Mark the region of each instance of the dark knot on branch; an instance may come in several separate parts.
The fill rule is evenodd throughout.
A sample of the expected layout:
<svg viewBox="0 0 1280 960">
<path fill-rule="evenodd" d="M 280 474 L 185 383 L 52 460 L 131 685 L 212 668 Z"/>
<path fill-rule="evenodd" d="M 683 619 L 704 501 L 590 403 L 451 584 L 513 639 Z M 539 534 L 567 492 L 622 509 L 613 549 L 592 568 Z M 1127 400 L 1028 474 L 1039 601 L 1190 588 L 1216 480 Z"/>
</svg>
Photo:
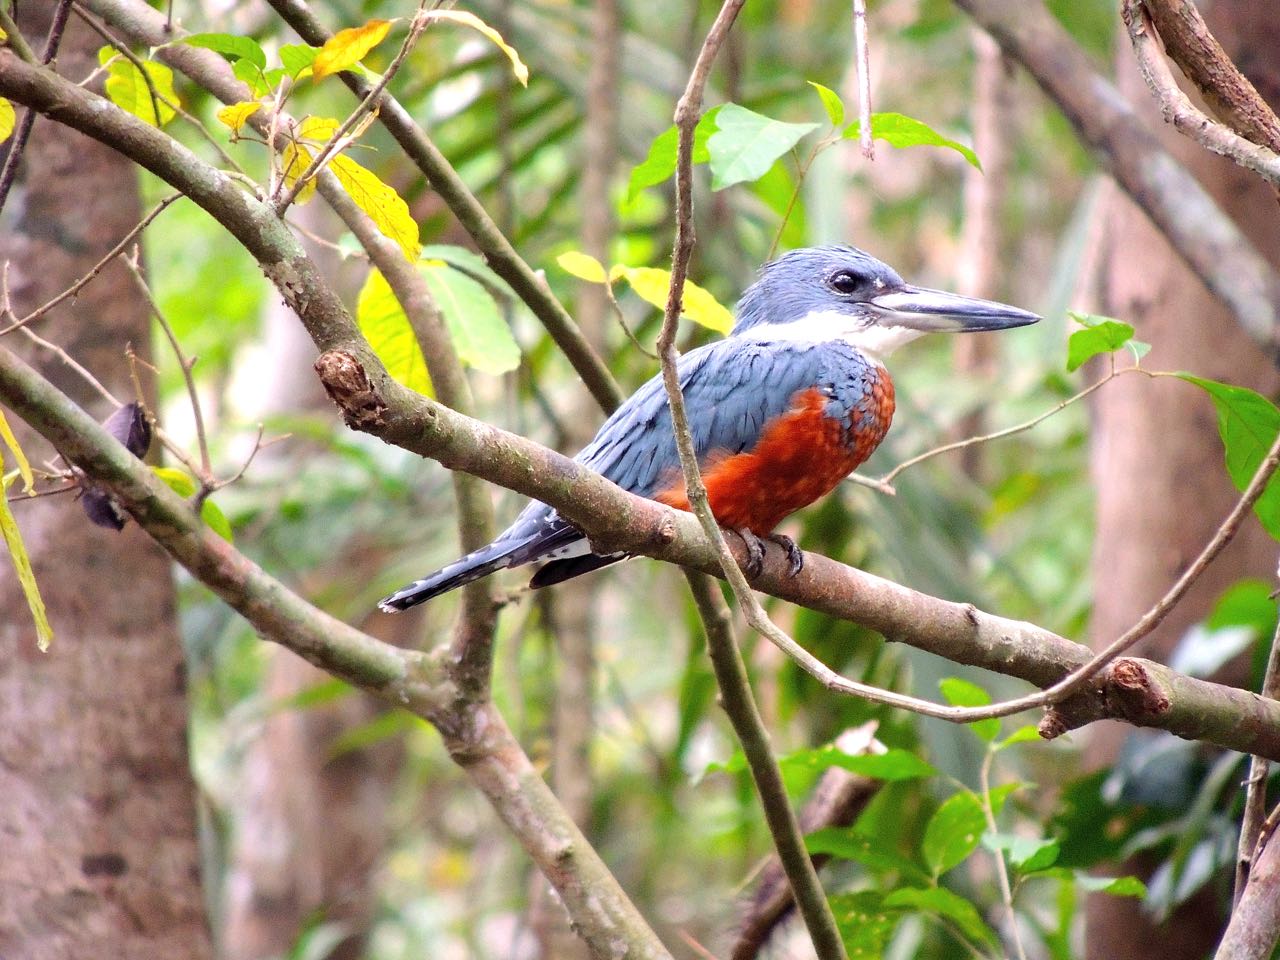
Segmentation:
<svg viewBox="0 0 1280 960">
<path fill-rule="evenodd" d="M 320 355 L 314 363 L 314 369 L 329 396 L 342 412 L 346 423 L 353 429 L 368 431 L 381 424 L 387 407 L 359 360 L 353 355 L 344 351 L 330 350 Z"/>
</svg>

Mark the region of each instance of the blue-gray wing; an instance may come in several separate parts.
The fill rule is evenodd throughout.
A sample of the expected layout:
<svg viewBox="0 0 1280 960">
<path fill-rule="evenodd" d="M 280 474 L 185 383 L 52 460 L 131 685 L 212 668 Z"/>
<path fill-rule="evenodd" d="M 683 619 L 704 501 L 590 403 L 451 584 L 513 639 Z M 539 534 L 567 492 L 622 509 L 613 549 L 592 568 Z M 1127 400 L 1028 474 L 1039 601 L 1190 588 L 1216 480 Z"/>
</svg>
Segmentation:
<svg viewBox="0 0 1280 960">
<path fill-rule="evenodd" d="M 678 369 L 697 456 L 703 462 L 712 452 L 739 453 L 753 448 L 770 422 L 788 411 L 797 392 L 816 387 L 834 396 L 832 344 L 753 342 L 732 339 L 718 342 L 683 355 Z M 602 426 L 595 439 L 575 458 L 625 489 L 649 497 L 666 487 L 678 475 L 679 465 L 665 391 L 659 375 L 645 384 Z"/>
</svg>

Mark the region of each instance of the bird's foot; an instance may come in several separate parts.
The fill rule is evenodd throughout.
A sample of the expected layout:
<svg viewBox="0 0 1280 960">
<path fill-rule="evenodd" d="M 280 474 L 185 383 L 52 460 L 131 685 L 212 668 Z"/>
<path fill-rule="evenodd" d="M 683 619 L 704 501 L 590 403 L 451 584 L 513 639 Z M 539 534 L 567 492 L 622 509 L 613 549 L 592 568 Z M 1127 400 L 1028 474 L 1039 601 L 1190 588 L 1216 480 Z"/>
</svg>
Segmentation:
<svg viewBox="0 0 1280 960">
<path fill-rule="evenodd" d="M 799 548 L 794 539 L 785 534 L 775 534 L 768 535 L 767 539 L 779 545 L 786 552 L 788 560 L 788 576 L 794 578 L 803 569 L 805 561 L 803 551 Z"/>
<path fill-rule="evenodd" d="M 761 538 L 750 530 L 745 528 L 735 528 L 734 532 L 742 539 L 747 554 L 746 561 L 743 565 L 743 570 L 749 579 L 754 580 L 760 575 L 763 569 L 764 557 L 764 547 Z"/>
</svg>

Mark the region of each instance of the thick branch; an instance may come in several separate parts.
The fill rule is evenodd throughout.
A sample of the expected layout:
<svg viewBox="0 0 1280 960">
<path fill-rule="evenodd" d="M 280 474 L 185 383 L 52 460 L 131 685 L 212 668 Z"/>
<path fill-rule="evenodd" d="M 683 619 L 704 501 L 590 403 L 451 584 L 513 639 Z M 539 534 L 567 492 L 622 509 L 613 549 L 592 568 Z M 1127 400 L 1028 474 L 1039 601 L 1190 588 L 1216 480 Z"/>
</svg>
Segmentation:
<svg viewBox="0 0 1280 960">
<path fill-rule="evenodd" d="M 1207 288 L 1233 312 L 1237 321 L 1270 356 L 1280 355 L 1280 277 L 1186 169 L 1164 148 L 1112 84 L 1098 73 L 1072 38 L 1039 2 L 1020 0 L 956 0 L 1011 56 L 1022 64 L 1072 124 L 1081 140 L 1093 149 L 1102 165 L 1162 232 Z"/>
<path fill-rule="evenodd" d="M 1238 904 L 1233 912 L 1225 934 L 1214 956 L 1216 960 L 1269 960 L 1280 937 L 1280 837 L 1273 833 L 1254 861 L 1247 884 Z"/>
</svg>

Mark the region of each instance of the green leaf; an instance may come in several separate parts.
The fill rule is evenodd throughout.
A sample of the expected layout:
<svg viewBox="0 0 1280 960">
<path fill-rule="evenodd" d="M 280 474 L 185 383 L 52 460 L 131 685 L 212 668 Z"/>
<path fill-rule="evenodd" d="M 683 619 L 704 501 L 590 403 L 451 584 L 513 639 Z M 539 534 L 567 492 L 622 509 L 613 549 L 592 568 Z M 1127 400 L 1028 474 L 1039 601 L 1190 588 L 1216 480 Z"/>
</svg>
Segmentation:
<svg viewBox="0 0 1280 960">
<path fill-rule="evenodd" d="M 1069 339 L 1067 369 L 1073 372 L 1094 356 L 1111 353 L 1129 344 L 1135 332 L 1133 326 L 1115 320 L 1067 311 L 1071 318 L 1085 325 L 1085 329 L 1073 332 Z"/>
<path fill-rule="evenodd" d="M 356 317 L 359 328 L 393 379 L 410 389 L 428 396 L 433 395 L 432 385 L 418 341 L 401 306 L 381 273 L 374 268 L 369 274 L 357 298 Z"/>
<path fill-rule="evenodd" d="M 304 44 L 287 44 L 281 46 L 279 50 L 280 60 L 287 75 L 294 79 L 300 79 L 305 71 L 312 68 L 316 58 L 320 51 L 320 47 L 315 47 Z"/>
<path fill-rule="evenodd" d="M 1129 326 L 1113 318 L 1069 310 L 1067 312 L 1068 317 L 1086 328 L 1093 328 L 1103 326 L 1107 324 L 1118 324 L 1122 326 Z M 1131 337 L 1123 344 L 1133 356 L 1135 361 L 1139 361 L 1148 354 L 1151 348 L 1150 344 L 1135 339 Z"/>
<path fill-rule="evenodd" d="M 845 115 L 845 107 L 841 98 L 836 92 L 821 84 L 808 80 L 809 85 L 815 90 L 822 102 L 824 108 L 833 127 L 839 127 L 843 124 Z"/>
<path fill-rule="evenodd" d="M 2 143 L 10 137 L 15 127 L 16 121 L 15 111 L 12 104 L 8 99 L 0 98 L 0 143 Z"/>
<path fill-rule="evenodd" d="M 1117 896 L 1129 896 L 1141 898 L 1146 897 L 1147 889 L 1144 883 L 1136 877 L 1132 876 L 1113 877 L 1101 877 L 1075 871 L 1074 878 L 1076 883 L 1083 891 L 1094 893 L 1104 893 Z"/>
<path fill-rule="evenodd" d="M 331 760 L 350 752 L 368 747 L 411 730 L 415 724 L 414 716 L 405 710 L 393 709 L 380 714 L 364 724 L 346 730 L 333 741 L 328 750 L 328 758 Z"/>
<path fill-rule="evenodd" d="M 0 532 L 14 566 L 20 586 L 34 623 L 39 651 L 47 652 L 53 639 L 53 634 L 20 530 L 8 504 L 4 484 L 0 482 Z M 3 473 L 4 462 L 3 451 L 0 451 L 0 474 Z"/>
<path fill-rule="evenodd" d="M 818 748 L 800 750 L 781 758 L 780 763 L 785 767 L 802 768 L 821 771 L 831 767 L 837 767 L 868 778 L 891 782 L 930 777 L 937 772 L 933 767 L 909 751 L 894 748 L 883 754 L 848 754 L 832 743 Z"/>
<path fill-rule="evenodd" d="M 394 189 L 366 168 L 344 154 L 338 154 L 331 159 L 330 168 L 357 205 L 374 221 L 380 232 L 397 243 L 407 260 L 412 262 L 417 259 L 420 247 L 418 226 L 405 202 Z"/>
<path fill-rule="evenodd" d="M 117 106 L 153 126 L 163 126 L 175 116 L 180 101 L 173 84 L 173 71 L 164 64 L 146 60 L 141 64 L 147 76 L 131 62 L 119 56 L 112 47 L 104 47 L 99 52 L 100 62 L 108 66 L 108 74 L 104 85 L 107 96 Z M 147 78 L 156 90 L 153 98 Z"/>
<path fill-rule="evenodd" d="M 993 745 L 993 749 L 1001 750 L 1014 745 L 1026 742 L 1038 741 L 1041 739 L 1038 727 L 1034 725 L 1024 725 L 1016 730 L 1007 737 Z"/>
<path fill-rule="evenodd" d="M 931 878 L 919 865 L 889 849 L 881 842 L 849 828 L 825 828 L 807 835 L 805 839 L 806 847 L 811 854 L 825 854 L 859 863 L 875 873 L 898 873 L 904 878 L 916 882 L 927 883 Z"/>
<path fill-rule="evenodd" d="M 916 146 L 935 146 L 947 148 L 955 151 L 974 167 L 981 170 L 981 164 L 973 150 L 957 141 L 945 137 L 921 121 L 896 112 L 872 113 L 871 119 L 873 139 L 884 141 L 894 148 L 904 148 Z M 843 138 L 857 140 L 860 135 L 860 120 L 855 120 L 844 130 Z"/>
<path fill-rule="evenodd" d="M 886 910 L 882 896 L 876 891 L 867 890 L 857 892 L 836 894 L 829 899 L 831 909 L 846 950 L 852 960 L 863 958 L 879 958 L 887 946 L 901 918 L 900 910 Z"/>
<path fill-rule="evenodd" d="M 819 125 L 812 123 L 789 123 L 773 119 L 732 103 L 723 105 L 716 118 L 717 131 L 707 140 L 713 190 L 718 191 L 740 182 L 756 180 L 762 176 L 805 135 L 817 129 Z"/>
<path fill-rule="evenodd" d="M 521 356 L 519 347 L 491 294 L 483 285 L 468 275 L 439 261 L 421 265 L 422 274 L 441 311 L 456 351 L 463 362 L 484 372 L 498 376 L 519 367 Z"/>
<path fill-rule="evenodd" d="M 997 942 L 997 936 L 986 923 L 972 903 L 947 889 L 939 887 L 924 888 L 908 887 L 894 890 L 885 897 L 883 902 L 886 907 L 908 908 L 943 918 L 954 923 L 967 938 L 980 943 L 993 944 Z"/>
<path fill-rule="evenodd" d="M 958 677 L 950 677 L 940 681 L 939 686 L 942 694 L 950 705 L 964 707 L 985 706 L 991 704 L 991 697 L 986 691 L 976 684 Z M 968 727 L 984 741 L 991 742 L 998 736 L 1000 729 L 1000 722 L 998 718 L 988 718 L 969 723 Z"/>
<path fill-rule="evenodd" d="M 251 37 L 224 33 L 200 33 L 186 36 L 180 41 L 190 46 L 213 50 L 231 61 L 242 59 L 251 63 L 261 70 L 266 68 L 266 57 L 261 47 Z"/>
<path fill-rule="evenodd" d="M 261 97 L 265 95 L 271 90 L 272 84 L 257 65 L 248 60 L 240 59 L 232 62 L 232 72 L 237 79 L 248 86 L 255 97 Z"/>
<path fill-rule="evenodd" d="M 1060 845 L 1055 839 L 1034 838 L 1017 835 L 1000 833 L 987 833 L 982 838 L 982 845 L 993 852 L 1005 852 L 1012 864 L 1024 873 L 1028 873 L 1045 870 L 1053 866 L 1060 852 Z"/>
<path fill-rule="evenodd" d="M 1180 372 L 1180 378 L 1200 387 L 1210 394 L 1218 414 L 1219 433 L 1224 446 L 1227 471 L 1236 487 L 1243 491 L 1248 485 L 1280 431 L 1280 410 L 1269 400 L 1249 388 L 1228 385 Z M 1273 538 L 1280 539 L 1280 479 L 1273 475 L 1254 507 L 1254 512 Z"/>
<path fill-rule="evenodd" d="M 677 160 L 678 136 L 677 128 L 673 125 L 654 140 L 645 159 L 633 169 L 630 176 L 626 203 L 630 204 L 643 189 L 663 182 L 674 174 Z M 695 165 L 710 160 L 706 142 L 716 130 L 716 119 L 723 106 L 716 106 L 703 114 L 695 128 L 692 161 Z"/>
<path fill-rule="evenodd" d="M 201 506 L 201 516 L 204 522 L 217 534 L 229 543 L 234 543 L 232 527 L 228 519 L 219 506 L 207 497 Z"/>
<path fill-rule="evenodd" d="M 922 857 L 936 877 L 958 865 L 975 851 L 986 828 L 986 818 L 979 798 L 971 791 L 960 791 L 944 801 L 930 819 L 926 827 L 921 847 Z"/>
<path fill-rule="evenodd" d="M 492 291 L 515 301 L 520 300 L 508 283 L 492 270 L 483 256 L 465 247 L 446 244 L 430 244 L 423 247 L 420 253 L 420 259 L 425 261 L 434 260 L 442 261 L 470 276 Z"/>
<path fill-rule="evenodd" d="M 180 469 L 163 467 L 153 467 L 152 471 L 162 480 L 179 496 L 185 498 L 193 496 L 197 488 L 195 480 L 188 474 Z"/>
</svg>

